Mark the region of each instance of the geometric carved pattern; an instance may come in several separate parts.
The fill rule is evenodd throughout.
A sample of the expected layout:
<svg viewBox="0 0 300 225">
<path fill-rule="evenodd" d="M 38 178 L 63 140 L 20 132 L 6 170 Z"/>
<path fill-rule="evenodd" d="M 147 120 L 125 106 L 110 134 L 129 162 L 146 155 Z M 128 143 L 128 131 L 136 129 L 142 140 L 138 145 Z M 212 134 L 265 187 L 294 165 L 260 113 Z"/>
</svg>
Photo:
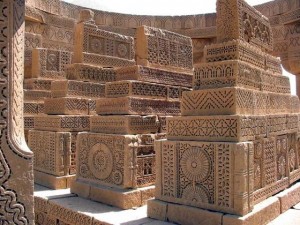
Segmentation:
<svg viewBox="0 0 300 225">
<path fill-rule="evenodd" d="M 138 66 L 126 67 L 116 69 L 116 79 L 117 81 L 126 80 L 136 80 L 145 82 L 156 83 L 174 86 L 178 86 L 178 84 L 183 87 L 191 87 L 192 85 L 192 79 L 193 77 L 191 72 L 189 73 L 177 72 L 173 72 L 169 70 L 143 66 L 136 65 Z"/>
<path fill-rule="evenodd" d="M 131 97 L 120 97 L 118 98 L 101 98 L 96 101 L 96 111 L 99 115 L 110 114 L 116 115 L 120 114 L 143 115 L 149 115 L 154 114 L 158 115 L 162 114 L 175 115 L 180 113 L 180 101 L 175 101 L 161 100 L 141 98 Z"/>
<path fill-rule="evenodd" d="M 245 201 L 249 201 L 249 205 L 251 205 L 251 194 L 253 190 L 249 189 L 246 184 L 234 189 L 234 182 L 243 182 L 249 178 L 253 169 L 248 162 L 249 158 L 253 153 L 253 144 L 249 142 L 242 143 L 202 142 L 172 141 L 167 141 L 163 140 L 156 143 L 156 148 L 157 160 L 161 162 L 161 167 L 160 174 L 157 175 L 157 182 L 159 186 L 156 197 L 160 200 L 199 207 L 203 207 L 214 210 L 221 210 L 225 212 L 241 215 L 248 213 L 251 207 L 241 207 Z M 246 172 L 241 176 L 242 171 L 245 171 L 237 161 L 242 161 L 246 163 Z"/>
<path fill-rule="evenodd" d="M 181 111 L 182 115 L 208 115 L 217 114 L 221 115 L 230 114 L 253 114 L 254 104 L 254 96 L 252 90 L 237 88 L 218 88 L 220 89 L 208 90 L 201 90 L 188 92 L 184 92 L 181 104 Z"/>
<path fill-rule="evenodd" d="M 192 42 L 190 38 L 174 33 L 167 31 L 151 27 L 144 26 L 138 28 L 136 33 L 137 49 L 137 57 L 139 65 L 153 65 L 153 67 L 162 67 L 170 69 L 191 71 L 193 67 Z"/>
<path fill-rule="evenodd" d="M 115 135 L 91 133 L 79 133 L 78 136 L 78 165 L 77 163 L 78 178 L 87 180 L 91 183 L 99 184 L 112 187 L 132 188 L 142 186 L 148 186 L 154 183 L 153 175 L 155 166 L 155 162 L 149 157 L 149 153 L 144 156 L 147 151 L 142 150 L 147 146 L 138 146 L 137 143 L 141 141 L 137 135 Z M 141 178 L 149 176 L 148 183 L 146 179 L 141 181 Z M 150 152 L 153 155 L 153 147 L 152 145 Z M 137 165 L 139 165 L 139 173 L 137 170 Z"/>
</svg>

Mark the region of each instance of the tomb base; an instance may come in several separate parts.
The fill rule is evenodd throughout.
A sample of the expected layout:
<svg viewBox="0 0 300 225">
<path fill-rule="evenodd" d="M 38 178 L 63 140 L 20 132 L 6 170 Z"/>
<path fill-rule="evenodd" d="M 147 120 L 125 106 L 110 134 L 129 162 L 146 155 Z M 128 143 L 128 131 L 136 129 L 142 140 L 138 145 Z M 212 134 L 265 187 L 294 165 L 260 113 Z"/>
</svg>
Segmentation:
<svg viewBox="0 0 300 225">
<path fill-rule="evenodd" d="M 81 197 L 91 199 L 91 200 L 103 203 L 123 209 L 129 209 L 139 207 L 146 204 L 148 200 L 154 197 L 155 186 L 151 186 L 147 187 L 132 189 L 125 189 L 105 186 L 97 184 L 93 184 L 83 181 L 77 178 L 71 185 L 71 192 L 76 194 Z"/>
<path fill-rule="evenodd" d="M 148 205 L 147 213 L 150 218 L 182 224 L 189 225 L 204 225 L 208 224 L 213 225 L 266 225 L 280 215 L 280 202 L 278 198 L 274 197 L 271 197 L 266 200 L 254 206 L 253 211 L 249 213 L 244 216 L 238 216 L 230 214 L 225 214 L 218 212 L 211 211 L 189 206 L 166 202 L 154 199 L 148 201 L 147 205 Z"/>
<path fill-rule="evenodd" d="M 75 180 L 76 175 L 57 176 L 52 175 L 42 172 L 34 170 L 34 182 L 37 184 L 53 189 L 57 190 L 58 189 L 63 189 L 70 188 L 71 183 Z"/>
</svg>

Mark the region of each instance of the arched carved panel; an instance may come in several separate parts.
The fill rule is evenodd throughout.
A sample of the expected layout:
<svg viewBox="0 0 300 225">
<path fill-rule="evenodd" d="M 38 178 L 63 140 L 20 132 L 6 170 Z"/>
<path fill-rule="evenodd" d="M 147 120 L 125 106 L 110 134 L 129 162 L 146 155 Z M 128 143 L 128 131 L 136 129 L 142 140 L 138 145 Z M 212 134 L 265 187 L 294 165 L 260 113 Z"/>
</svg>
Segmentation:
<svg viewBox="0 0 300 225">
<path fill-rule="evenodd" d="M 24 137 L 23 112 L 23 88 L 24 54 L 24 24 L 25 0 L 0 0 L 0 88 L 0 165 L 0 218 L 1 224 L 34 224 L 33 203 L 33 180 L 32 153 L 27 146 Z"/>
</svg>

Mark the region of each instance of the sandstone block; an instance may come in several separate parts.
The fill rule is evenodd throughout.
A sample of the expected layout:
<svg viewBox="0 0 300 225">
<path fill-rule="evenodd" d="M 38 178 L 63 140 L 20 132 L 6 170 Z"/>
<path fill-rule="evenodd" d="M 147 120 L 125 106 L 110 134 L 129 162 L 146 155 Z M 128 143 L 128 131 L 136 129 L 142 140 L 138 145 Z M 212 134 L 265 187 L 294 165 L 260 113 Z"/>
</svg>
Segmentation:
<svg viewBox="0 0 300 225">
<path fill-rule="evenodd" d="M 255 205 L 253 211 L 246 215 L 242 217 L 240 217 L 228 214 L 223 216 L 223 225 L 250 225 L 267 224 L 273 220 L 280 215 L 280 203 L 278 199 L 274 197 L 272 197 L 259 204 Z"/>
<path fill-rule="evenodd" d="M 156 157 L 159 173 L 156 179 L 156 187 L 158 187 L 155 195 L 156 199 L 163 201 L 217 211 L 231 213 L 239 215 L 244 215 L 251 211 L 253 206 L 253 143 L 251 142 L 236 143 L 224 142 L 213 142 L 169 141 L 163 140 L 156 142 Z"/>
<path fill-rule="evenodd" d="M 34 102 L 24 102 L 24 115 L 31 115 L 44 113 L 44 103 L 42 102 L 36 101 Z"/>
<path fill-rule="evenodd" d="M 236 142 L 253 140 L 257 137 L 263 137 L 267 135 L 267 120 L 265 116 L 251 116 L 227 115 L 220 115 L 218 116 L 200 116 L 180 117 L 176 117 L 168 118 L 167 123 L 167 135 L 168 139 L 173 140 L 186 140 L 209 141 L 227 141 Z"/>
<path fill-rule="evenodd" d="M 58 115 L 47 115 L 43 116 L 36 116 L 35 119 L 35 129 L 40 130 L 48 131 L 67 132 L 73 132 L 88 131 L 90 128 L 90 117 L 88 116 L 78 116 Z"/>
<path fill-rule="evenodd" d="M 249 114 L 253 114 L 255 106 L 254 103 L 254 93 L 252 90 L 239 88 L 217 88 L 219 89 L 198 90 L 186 92 L 183 92 L 183 95 L 181 105 L 181 115 L 185 116 L 208 115 L 216 115 Z"/>
<path fill-rule="evenodd" d="M 46 187 L 57 190 L 58 189 L 65 189 L 70 188 L 70 184 L 74 181 L 75 177 L 75 175 L 58 176 L 54 176 L 50 174 L 42 172 L 36 170 L 34 171 L 35 183 L 38 184 L 39 184 Z"/>
<path fill-rule="evenodd" d="M 131 66 L 135 64 L 134 57 L 135 53 L 134 48 L 134 41 L 132 37 L 130 37 L 102 30 L 100 28 L 93 24 L 81 22 L 76 25 L 75 40 L 74 63 L 83 63 L 100 66 L 107 67 L 112 67 Z"/>
<path fill-rule="evenodd" d="M 290 112 L 293 113 L 299 113 L 300 111 L 300 104 L 299 97 L 295 95 L 294 97 L 292 94 L 291 99 L 291 108 Z"/>
<path fill-rule="evenodd" d="M 24 100 L 29 102 L 30 101 L 41 101 L 45 99 L 45 98 L 49 98 L 51 97 L 51 93 L 50 91 L 34 90 L 24 90 Z"/>
<path fill-rule="evenodd" d="M 116 80 L 116 76 L 115 69 L 111 68 L 104 68 L 97 66 L 87 64 L 79 63 L 74 63 L 76 64 L 69 65 L 66 69 L 66 75 L 67 79 L 72 80 L 100 83 L 111 82 Z"/>
<path fill-rule="evenodd" d="M 29 129 L 34 129 L 34 116 L 30 115 L 25 115 L 24 118 L 24 129 L 28 130 Z"/>
<path fill-rule="evenodd" d="M 54 50 L 50 49 L 42 48 L 37 48 L 32 50 L 32 78 L 40 78 L 61 79 L 65 79 L 65 74 L 64 70 L 68 64 L 71 64 L 72 60 L 72 53 L 67 51 Z"/>
<path fill-rule="evenodd" d="M 46 79 L 38 79 L 35 78 L 31 79 L 25 79 L 24 82 L 24 89 L 37 90 L 51 90 L 51 84 L 52 80 Z"/>
<path fill-rule="evenodd" d="M 52 97 L 56 98 L 61 97 L 70 97 L 89 98 L 95 98 L 104 97 L 105 93 L 105 86 L 104 84 L 100 84 L 87 82 L 66 80 L 67 81 L 53 81 L 51 87 L 51 89 Z"/>
<path fill-rule="evenodd" d="M 136 45 L 137 63 L 138 65 L 155 67 L 160 68 L 167 68 L 174 71 L 184 71 L 191 72 L 193 69 L 193 62 L 192 43 L 191 38 L 178 34 L 169 31 L 151 27 L 143 26 L 137 28 L 136 35 Z"/>
<path fill-rule="evenodd" d="M 34 170 L 50 174 L 56 176 L 62 176 L 71 174 L 70 168 L 71 166 L 71 133 L 67 132 L 53 132 L 32 130 L 29 133 L 28 141 L 28 145 L 33 152 L 35 156 L 34 161 Z"/>
<path fill-rule="evenodd" d="M 257 90 L 260 90 L 260 76 L 262 72 L 260 69 L 242 61 L 236 60 L 231 60 L 227 59 L 229 60 L 214 62 L 204 63 L 195 66 L 194 76 L 193 81 L 193 86 L 194 90 L 215 88 L 232 87 L 240 87 Z"/>
<path fill-rule="evenodd" d="M 172 116 L 158 116 L 159 123 L 160 125 L 159 129 L 159 133 L 166 133 L 167 131 L 167 118 L 169 118 Z"/>
<path fill-rule="evenodd" d="M 283 213 L 290 209 L 293 206 L 300 202 L 300 183 L 296 183 L 296 184 L 280 193 L 275 196 L 275 197 L 279 198 L 281 208 L 280 212 Z"/>
<path fill-rule="evenodd" d="M 138 66 L 126 67 L 116 69 L 116 79 L 117 81 L 124 80 L 138 80 L 144 82 L 156 83 L 174 86 L 176 86 L 179 84 L 184 87 L 191 87 L 192 85 L 192 81 L 193 75 L 192 77 L 193 72 L 183 72 L 173 71 L 167 70 L 164 68 L 161 69 L 136 65 Z"/>
<path fill-rule="evenodd" d="M 96 101 L 96 112 L 101 115 L 109 114 L 113 114 L 117 115 L 120 114 L 143 115 L 149 115 L 153 114 L 158 115 L 166 115 L 164 114 L 173 115 L 178 115 L 180 112 L 180 102 L 178 101 L 163 100 L 149 99 L 133 97 L 120 97 L 118 98 L 101 98 Z"/>
<path fill-rule="evenodd" d="M 148 186 L 154 183 L 155 177 L 155 158 L 153 145 L 143 145 L 140 135 L 121 135 L 89 133 L 79 133 L 77 138 L 77 154 L 81 156 L 77 160 L 77 178 L 88 182 L 94 185 L 100 185 L 108 187 L 127 188 L 132 188 Z"/>
<path fill-rule="evenodd" d="M 66 97 L 64 98 L 51 98 L 45 99 L 45 105 L 44 103 L 45 109 L 45 113 L 48 114 L 52 115 L 50 114 L 56 115 L 54 114 L 61 115 L 88 115 L 89 113 L 89 99 L 81 98 L 74 98 Z"/>
<path fill-rule="evenodd" d="M 92 116 L 90 119 L 90 131 L 93 132 L 103 133 L 110 134 L 134 134 L 157 133 L 159 124 L 156 116 L 131 116 L 123 115 L 121 116 Z"/>
<path fill-rule="evenodd" d="M 167 219 L 167 211 L 168 203 L 154 199 L 152 199 L 147 202 L 147 216 L 151 218 L 163 221 L 166 221 Z"/>
<path fill-rule="evenodd" d="M 224 42 L 238 39 L 263 49 L 268 52 L 273 50 L 273 38 L 271 26 L 268 19 L 255 9 L 247 4 L 245 0 L 230 1 L 220 0 L 217 4 L 217 37 L 218 42 Z"/>
</svg>

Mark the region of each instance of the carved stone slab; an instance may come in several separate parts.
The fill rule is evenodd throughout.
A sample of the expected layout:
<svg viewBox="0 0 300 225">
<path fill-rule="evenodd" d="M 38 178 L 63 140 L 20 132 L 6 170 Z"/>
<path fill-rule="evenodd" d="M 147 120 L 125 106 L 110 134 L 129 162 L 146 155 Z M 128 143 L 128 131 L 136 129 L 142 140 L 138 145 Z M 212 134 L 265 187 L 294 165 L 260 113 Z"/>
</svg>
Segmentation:
<svg viewBox="0 0 300 225">
<path fill-rule="evenodd" d="M 253 193 L 254 189 L 253 172 L 254 167 L 253 160 L 254 151 L 252 142 L 235 143 L 225 142 L 204 142 L 182 141 L 157 141 L 155 145 L 157 166 L 156 191 L 155 197 L 159 200 L 219 211 L 240 215 L 244 215 L 251 211 L 253 206 Z"/>
<path fill-rule="evenodd" d="M 67 80 L 65 81 L 53 81 L 51 85 L 51 87 L 52 97 L 56 98 L 63 97 L 71 97 L 90 98 L 95 98 L 104 97 L 105 95 L 105 85 L 103 84 L 91 83 L 92 82 L 75 81 Z"/>
<path fill-rule="evenodd" d="M 136 35 L 136 45 L 137 63 L 138 65 L 155 67 L 162 68 L 168 68 L 169 70 L 180 71 L 185 71 L 190 72 L 193 68 L 193 62 L 192 43 L 191 38 L 165 30 L 163 30 L 156 28 L 143 26 L 137 28 Z"/>
<path fill-rule="evenodd" d="M 72 53 L 67 51 L 65 51 L 55 50 L 42 48 L 32 49 L 32 78 L 40 78 L 61 79 L 65 79 L 65 72 L 64 72 L 66 65 L 71 64 L 72 57 Z"/>
<path fill-rule="evenodd" d="M 161 100 L 130 97 L 121 97 L 117 98 L 103 98 L 96 100 L 96 111 L 98 115 L 112 114 L 117 115 L 121 114 L 142 115 L 149 115 L 153 114 L 158 115 L 166 114 L 171 115 L 178 115 L 180 112 L 180 102 L 178 101 Z"/>
<path fill-rule="evenodd" d="M 88 131 L 90 128 L 90 117 L 88 116 L 76 116 L 56 115 L 47 115 L 43 116 L 36 116 L 35 119 L 35 129 L 40 130 L 48 131 L 67 132 L 73 132 Z"/>
<path fill-rule="evenodd" d="M 105 88 L 105 96 L 109 98 L 114 97 L 125 97 L 123 96 L 139 97 L 159 99 L 180 99 L 182 94 L 182 91 L 186 91 L 190 89 L 179 87 L 162 85 L 151 83 L 142 82 L 136 81 L 118 81 L 116 82 L 112 82 L 106 83 Z"/>
<path fill-rule="evenodd" d="M 24 102 L 24 115 L 32 115 L 37 114 L 44 113 L 44 104 L 45 103 L 36 101 L 34 102 Z"/>
<path fill-rule="evenodd" d="M 104 68 L 87 64 L 79 63 L 75 63 L 68 66 L 65 71 L 66 71 L 66 75 L 67 79 L 71 80 L 75 80 L 93 82 L 102 83 L 115 81 L 116 80 L 116 76 L 115 69 L 111 68 Z"/>
<path fill-rule="evenodd" d="M 241 61 L 235 60 L 227 60 L 225 61 L 206 63 L 195 65 L 195 69 L 193 81 L 193 89 L 197 90 L 200 89 L 205 89 L 227 87 L 242 87 L 250 89 L 260 90 L 260 79 L 261 71 L 260 69 L 249 64 Z"/>
<path fill-rule="evenodd" d="M 126 67 L 116 69 L 116 80 L 120 81 L 121 80 L 139 80 L 139 81 L 155 83 L 164 84 L 173 86 L 177 86 L 179 84 L 183 87 L 191 87 L 192 85 L 192 81 L 193 75 L 192 77 L 192 72 L 185 73 L 181 72 L 173 72 L 165 69 L 161 69 L 142 66 L 138 66 Z"/>
<path fill-rule="evenodd" d="M 154 183 L 155 177 L 155 161 L 153 145 L 140 145 L 141 140 L 139 140 L 139 136 L 135 135 L 115 135 L 91 133 L 83 133 L 78 134 L 77 145 L 78 143 L 78 153 L 80 156 L 77 161 L 77 179 L 81 179 L 94 185 L 100 184 L 111 187 L 132 188 L 142 186 L 148 186 Z"/>
<path fill-rule="evenodd" d="M 250 89 L 236 88 L 220 88 L 216 89 L 200 90 L 185 92 L 184 91 L 181 103 L 181 115 L 185 116 L 206 115 L 211 115 L 244 114 L 253 114 L 255 107 L 254 95 L 254 91 Z"/>
<path fill-rule="evenodd" d="M 171 140 L 184 140 L 207 141 L 228 141 L 233 142 L 248 141 L 253 140 L 257 137 L 263 137 L 267 135 L 267 116 L 245 116 L 235 115 L 233 116 L 219 115 L 217 116 L 200 116 L 178 117 L 167 118 L 167 138 Z"/>
<path fill-rule="evenodd" d="M 240 60 L 242 61 L 258 67 L 262 69 L 266 69 L 272 72 L 277 73 L 281 73 L 282 71 L 279 59 L 270 55 L 267 55 L 258 48 L 246 42 L 239 40 L 234 40 L 227 42 L 209 45 L 205 46 L 204 53 L 204 57 L 207 62 L 213 62 L 227 60 Z"/>
<path fill-rule="evenodd" d="M 217 36 L 218 42 L 225 42 L 230 40 L 234 40 L 240 39 L 247 42 L 269 51 L 273 51 L 273 38 L 271 26 L 268 19 L 255 9 L 249 5 L 243 0 L 229 1 L 225 0 L 221 0 L 217 2 Z"/>
<path fill-rule="evenodd" d="M 27 101 L 41 101 L 45 99 L 45 98 L 49 98 L 53 95 L 51 95 L 51 91 L 43 90 L 24 90 L 24 100 Z"/>
<path fill-rule="evenodd" d="M 64 98 L 49 98 L 45 99 L 45 105 L 44 103 L 45 108 L 45 112 L 46 114 L 55 115 L 88 115 L 89 113 L 89 99 L 83 98 L 73 98 L 68 97 Z"/>
<path fill-rule="evenodd" d="M 102 66 L 115 66 L 117 67 L 135 65 L 134 56 L 134 41 L 132 37 L 130 37 L 102 30 L 93 24 L 81 22 L 76 25 L 75 38 L 74 63 L 85 63 L 93 65 Z"/>
<path fill-rule="evenodd" d="M 25 48 L 24 67 L 24 77 L 26 78 L 31 76 L 32 70 L 32 49 L 42 47 L 42 41 L 43 43 L 42 37 L 40 34 L 36 34 L 27 32 L 25 32 Z"/>
<path fill-rule="evenodd" d="M 136 134 L 157 133 L 159 126 L 159 122 L 156 116 L 134 116 L 123 115 L 119 116 L 91 116 L 90 121 L 90 131 L 93 132 L 109 134 Z"/>
<path fill-rule="evenodd" d="M 25 115 L 24 118 L 24 129 L 28 130 L 30 129 L 34 129 L 34 116 L 32 115 Z"/>
<path fill-rule="evenodd" d="M 71 150 L 71 133 L 67 132 L 52 132 L 44 131 L 30 130 L 28 138 L 28 144 L 30 148 L 34 153 L 35 156 L 34 161 L 34 169 L 43 172 L 57 176 L 61 176 L 70 174 Z"/>
<path fill-rule="evenodd" d="M 272 72 L 267 72 L 263 71 L 261 74 L 261 81 L 259 82 L 261 85 L 261 90 L 264 91 L 279 93 L 291 94 L 291 90 L 290 81 L 288 77 L 281 75 L 274 75 L 274 73 Z"/>
<path fill-rule="evenodd" d="M 33 78 L 35 79 L 25 79 L 24 82 L 24 86 L 23 84 L 24 89 L 37 90 L 51 90 L 51 84 L 52 80 L 46 79 L 37 79 Z"/>
<path fill-rule="evenodd" d="M 167 118 L 173 117 L 171 116 L 158 116 L 159 123 L 160 127 L 159 129 L 159 133 L 166 133 L 167 131 Z"/>
</svg>

